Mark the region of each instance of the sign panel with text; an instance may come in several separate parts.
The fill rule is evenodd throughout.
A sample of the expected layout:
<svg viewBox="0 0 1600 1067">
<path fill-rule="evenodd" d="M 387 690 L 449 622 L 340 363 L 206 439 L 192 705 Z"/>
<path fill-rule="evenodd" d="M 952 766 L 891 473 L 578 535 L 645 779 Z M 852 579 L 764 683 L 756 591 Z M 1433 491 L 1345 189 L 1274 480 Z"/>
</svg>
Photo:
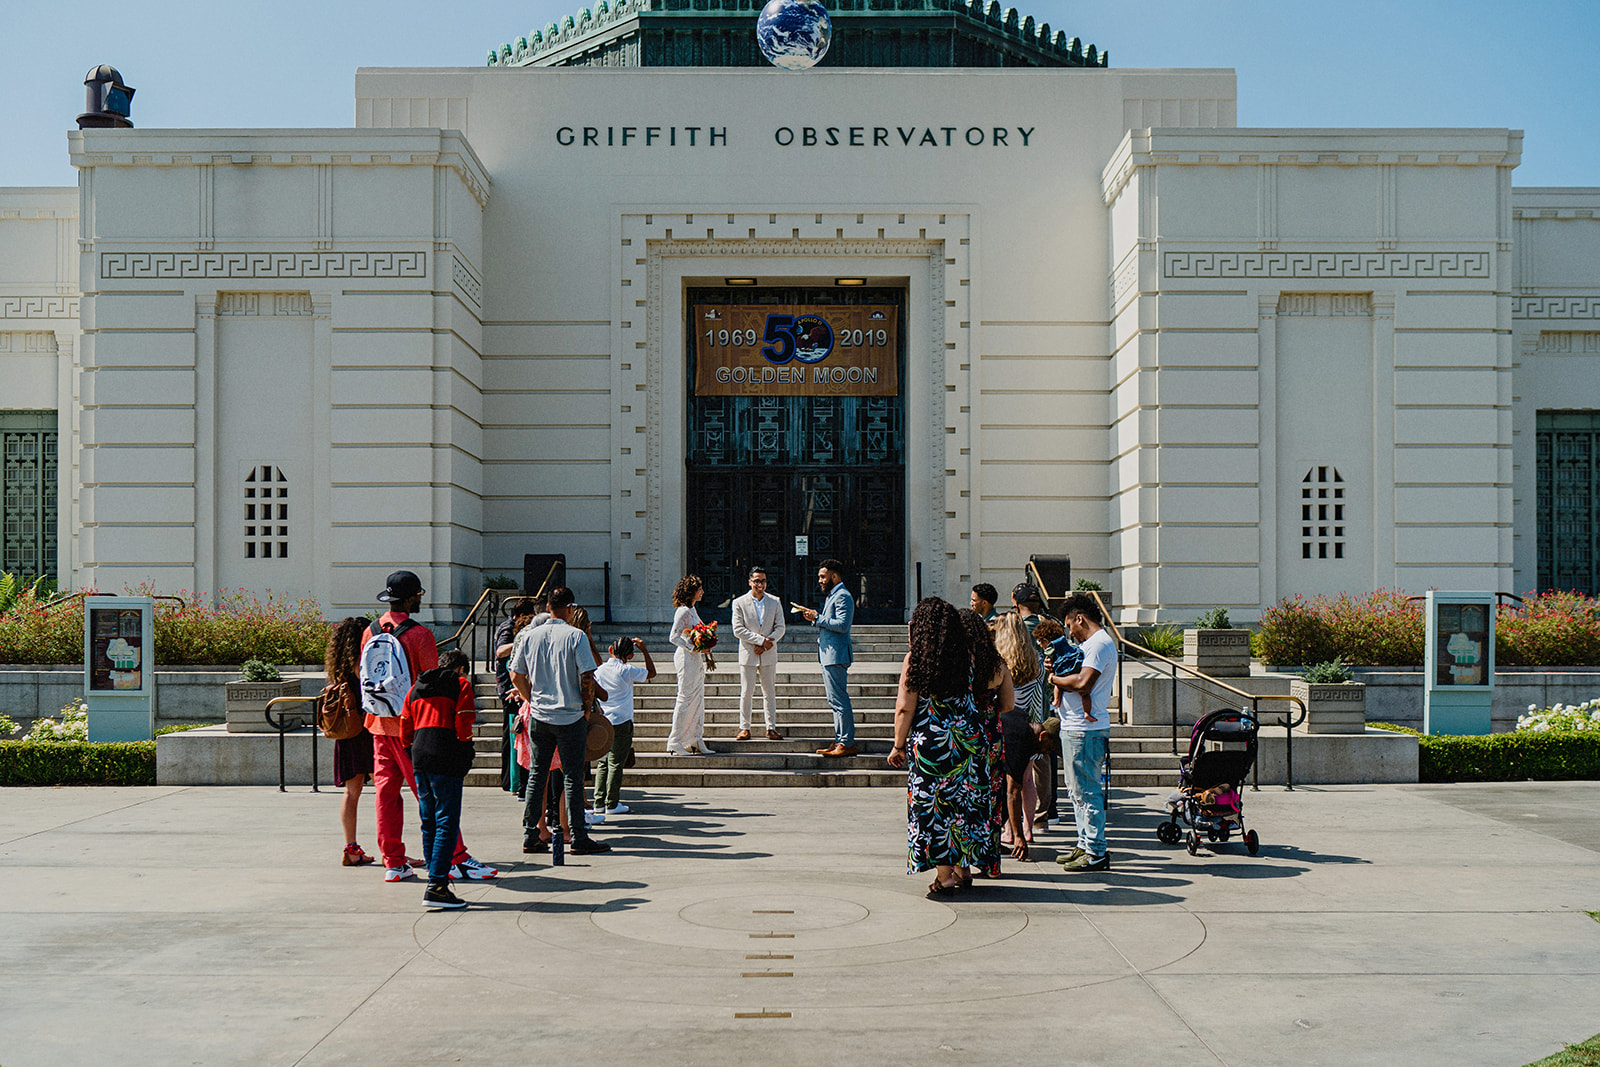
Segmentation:
<svg viewBox="0 0 1600 1067">
<path fill-rule="evenodd" d="M 823 306 L 695 304 L 691 310 L 696 359 L 695 394 L 701 396 L 897 396 L 898 308 L 892 305 Z"/>
</svg>

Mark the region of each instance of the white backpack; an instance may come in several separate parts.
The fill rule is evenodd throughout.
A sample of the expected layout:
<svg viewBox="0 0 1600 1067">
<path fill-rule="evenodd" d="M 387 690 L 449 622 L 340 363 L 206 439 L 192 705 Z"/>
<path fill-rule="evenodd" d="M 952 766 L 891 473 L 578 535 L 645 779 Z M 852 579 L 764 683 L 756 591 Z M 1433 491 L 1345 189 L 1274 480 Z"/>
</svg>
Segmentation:
<svg viewBox="0 0 1600 1067">
<path fill-rule="evenodd" d="M 363 710 L 378 718 L 400 717 L 406 697 L 412 686 L 410 665 L 399 637 L 417 623 L 408 619 L 392 630 L 385 629 L 375 620 L 370 627 L 370 637 L 362 651 L 360 666 L 361 697 Z"/>
</svg>

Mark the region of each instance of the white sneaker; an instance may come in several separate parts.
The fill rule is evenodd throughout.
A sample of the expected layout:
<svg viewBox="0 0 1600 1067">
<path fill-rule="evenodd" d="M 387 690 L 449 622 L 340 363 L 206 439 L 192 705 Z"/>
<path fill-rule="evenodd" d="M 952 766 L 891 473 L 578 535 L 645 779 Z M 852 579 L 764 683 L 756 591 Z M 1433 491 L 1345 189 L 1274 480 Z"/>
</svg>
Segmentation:
<svg viewBox="0 0 1600 1067">
<path fill-rule="evenodd" d="M 469 857 L 458 864 L 452 865 L 449 872 L 449 879 L 454 880 L 492 880 L 498 876 L 498 870 L 482 863 L 473 858 Z"/>
<path fill-rule="evenodd" d="M 606 809 L 606 814 L 611 815 L 618 815 L 628 813 L 630 809 L 624 804 L 620 803 Z"/>
<path fill-rule="evenodd" d="M 595 825 L 604 823 L 605 819 L 605 812 L 594 810 L 585 810 L 585 823 L 588 825 Z"/>
<path fill-rule="evenodd" d="M 408 863 L 397 867 L 385 869 L 385 882 L 398 882 L 413 878 L 416 876 L 413 868 Z"/>
</svg>

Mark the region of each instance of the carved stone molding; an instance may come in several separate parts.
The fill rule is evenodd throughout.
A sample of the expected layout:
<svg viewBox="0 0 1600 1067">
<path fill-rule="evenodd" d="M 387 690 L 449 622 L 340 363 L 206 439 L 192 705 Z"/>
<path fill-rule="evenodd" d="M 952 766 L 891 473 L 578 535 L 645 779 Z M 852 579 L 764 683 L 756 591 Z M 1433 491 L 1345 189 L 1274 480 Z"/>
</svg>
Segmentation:
<svg viewBox="0 0 1600 1067">
<path fill-rule="evenodd" d="M 1541 331 L 1532 351 L 1545 354 L 1593 354 L 1600 353 L 1600 332 L 1554 331 Z"/>
<path fill-rule="evenodd" d="M 58 319 L 77 319 L 79 315 L 80 298 L 76 297 L 52 296 L 20 296 L 6 297 L 0 296 L 0 318 L 21 319 L 37 318 Z"/>
<path fill-rule="evenodd" d="M 1591 319 L 1600 318 L 1600 296 L 1528 296 L 1512 298 L 1512 313 L 1514 318 L 1535 319 Z"/>
<path fill-rule="evenodd" d="M 664 260 L 675 258 L 750 257 L 845 257 L 926 258 L 929 264 L 927 391 L 930 410 L 926 430 L 936 509 L 944 499 L 948 484 L 943 474 L 946 462 L 946 362 L 950 355 L 946 340 L 947 292 L 958 291 L 964 305 L 969 288 L 954 289 L 945 272 L 956 269 L 945 240 L 897 238 L 686 239 L 646 237 L 647 227 L 623 218 L 623 317 L 617 322 L 624 361 L 632 363 L 636 352 L 642 352 L 645 402 L 644 433 L 646 575 L 642 585 L 646 604 L 663 604 L 668 590 L 663 579 L 665 484 L 663 437 L 666 418 L 659 399 L 664 395 L 664 368 L 667 363 L 661 324 L 666 302 Z M 932 571 L 924 577 L 933 589 L 943 589 L 947 526 L 941 517 L 927 527 Z M 631 248 L 643 243 L 644 300 L 628 299 L 637 267 Z M 635 350 L 636 325 L 645 327 L 642 348 Z M 961 318 L 971 316 L 963 306 Z M 908 469 L 908 480 L 918 476 Z"/>
<path fill-rule="evenodd" d="M 1490 253 L 1484 252 L 1165 252 L 1162 261 L 1164 278 L 1485 278 L 1490 274 Z"/>
<path fill-rule="evenodd" d="M 427 253 L 420 251 L 390 251 L 378 252 L 100 252 L 99 276 L 107 280 L 189 278 L 419 278 L 427 275 Z"/>
<path fill-rule="evenodd" d="M 215 307 L 215 314 L 221 316 L 311 316 L 313 312 L 311 298 L 308 292 L 296 293 L 219 293 Z"/>
<path fill-rule="evenodd" d="M 1362 293 L 1354 294 L 1282 293 L 1278 299 L 1277 314 L 1285 317 L 1304 316 L 1335 317 L 1340 316 L 1369 317 L 1373 314 L 1371 295 Z"/>
<path fill-rule="evenodd" d="M 53 354 L 60 350 L 54 332 L 29 331 L 31 332 L 0 332 L 0 353 L 30 353 Z"/>
<path fill-rule="evenodd" d="M 1114 313 L 1121 305 L 1124 297 L 1137 282 L 1139 262 L 1137 250 L 1133 250 L 1125 258 L 1123 264 L 1112 276 L 1112 300 L 1111 305 Z"/>
<path fill-rule="evenodd" d="M 470 268 L 458 258 L 452 257 L 452 276 L 455 284 L 471 302 L 474 306 L 481 307 L 482 291 L 482 282 Z"/>
</svg>

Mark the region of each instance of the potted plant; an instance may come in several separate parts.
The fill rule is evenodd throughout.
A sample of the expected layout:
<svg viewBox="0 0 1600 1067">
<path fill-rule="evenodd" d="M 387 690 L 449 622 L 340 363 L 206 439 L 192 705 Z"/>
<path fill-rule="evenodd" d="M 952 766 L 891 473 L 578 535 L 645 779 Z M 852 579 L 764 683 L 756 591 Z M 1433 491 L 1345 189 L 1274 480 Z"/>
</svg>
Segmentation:
<svg viewBox="0 0 1600 1067">
<path fill-rule="evenodd" d="M 1225 608 L 1215 607 L 1203 613 L 1196 619 L 1195 626 L 1184 630 L 1184 662 L 1202 673 L 1214 677 L 1249 677 L 1251 660 L 1249 630 L 1232 628 Z"/>
<path fill-rule="evenodd" d="M 1079 578 L 1074 582 L 1073 592 L 1096 592 L 1109 618 L 1115 607 L 1113 594 L 1104 588 L 1099 581 L 1085 578 Z"/>
<path fill-rule="evenodd" d="M 522 596 L 518 581 L 502 573 L 493 575 L 486 573 L 482 575 L 483 588 L 489 592 L 488 602 L 491 617 L 496 623 L 504 618 L 501 608 L 505 600 Z"/>
<path fill-rule="evenodd" d="M 1366 727 L 1365 684 L 1354 681 L 1347 665 L 1337 660 L 1330 660 L 1303 669 L 1300 677 L 1291 680 L 1290 693 L 1305 702 L 1307 710 L 1306 729 L 1308 733 L 1325 734 L 1364 733 Z"/>
<path fill-rule="evenodd" d="M 275 664 L 252 658 L 241 666 L 241 679 L 225 683 L 225 705 L 226 731 L 232 733 L 273 733 L 263 714 L 269 701 L 279 697 L 302 696 L 301 679 L 284 680 Z M 312 713 L 310 704 L 290 708 L 290 713 L 304 722 L 309 722 Z"/>
</svg>

